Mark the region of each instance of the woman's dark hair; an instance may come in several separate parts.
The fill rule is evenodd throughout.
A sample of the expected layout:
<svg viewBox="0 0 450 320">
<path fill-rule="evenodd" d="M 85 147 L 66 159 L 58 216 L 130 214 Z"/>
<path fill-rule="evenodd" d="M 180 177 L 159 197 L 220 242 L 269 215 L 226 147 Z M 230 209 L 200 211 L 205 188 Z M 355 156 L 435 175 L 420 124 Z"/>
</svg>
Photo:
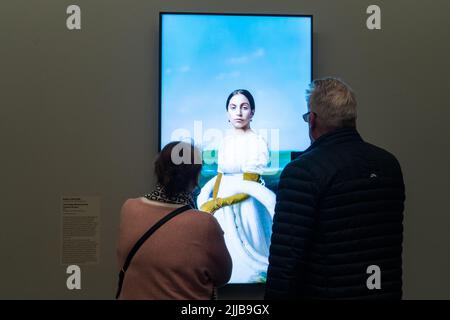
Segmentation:
<svg viewBox="0 0 450 320">
<path fill-rule="evenodd" d="M 157 181 L 162 185 L 164 190 L 169 197 L 181 192 L 190 191 L 190 188 L 197 186 L 198 178 L 202 167 L 202 163 L 200 151 L 192 144 L 180 141 L 176 141 L 168 144 L 163 148 L 155 162 L 155 173 L 157 177 Z"/>
<path fill-rule="evenodd" d="M 242 89 L 239 89 L 235 90 L 229 95 L 227 100 L 226 103 L 226 108 L 227 112 L 228 110 L 229 103 L 232 97 L 238 94 L 242 94 L 243 95 L 247 98 L 250 104 L 251 111 L 255 111 L 255 104 L 254 99 L 252 95 L 248 90 Z"/>
</svg>

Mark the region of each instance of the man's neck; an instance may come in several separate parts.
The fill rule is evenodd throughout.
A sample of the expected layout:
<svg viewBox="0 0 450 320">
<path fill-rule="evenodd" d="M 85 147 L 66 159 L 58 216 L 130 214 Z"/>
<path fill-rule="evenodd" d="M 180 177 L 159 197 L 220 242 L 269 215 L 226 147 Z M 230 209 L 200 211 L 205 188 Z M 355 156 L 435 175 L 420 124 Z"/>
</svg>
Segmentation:
<svg viewBox="0 0 450 320">
<path fill-rule="evenodd" d="M 312 132 L 311 135 L 311 143 L 313 143 L 322 136 L 326 134 L 335 130 L 335 129 L 317 129 Z"/>
</svg>

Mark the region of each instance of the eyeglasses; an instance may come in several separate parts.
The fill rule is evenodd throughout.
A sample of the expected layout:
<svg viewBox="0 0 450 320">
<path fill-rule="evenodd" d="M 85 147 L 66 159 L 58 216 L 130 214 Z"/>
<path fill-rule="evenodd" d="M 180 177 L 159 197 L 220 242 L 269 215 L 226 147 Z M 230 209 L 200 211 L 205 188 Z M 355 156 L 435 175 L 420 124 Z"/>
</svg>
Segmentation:
<svg viewBox="0 0 450 320">
<path fill-rule="evenodd" d="M 315 113 L 314 114 L 316 113 L 310 111 L 302 115 L 302 117 L 305 122 L 309 122 L 309 118 L 311 113 Z"/>
</svg>

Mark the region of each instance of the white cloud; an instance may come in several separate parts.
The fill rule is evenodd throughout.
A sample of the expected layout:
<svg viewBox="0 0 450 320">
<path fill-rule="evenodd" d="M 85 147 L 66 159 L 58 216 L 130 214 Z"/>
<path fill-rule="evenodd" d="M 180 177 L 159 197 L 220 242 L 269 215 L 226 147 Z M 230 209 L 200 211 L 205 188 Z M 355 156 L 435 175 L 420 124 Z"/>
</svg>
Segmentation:
<svg viewBox="0 0 450 320">
<path fill-rule="evenodd" d="M 249 57 L 247 56 L 242 56 L 238 57 L 233 57 L 228 60 L 229 63 L 234 64 L 240 64 L 247 63 L 249 61 Z"/>
<path fill-rule="evenodd" d="M 184 73 L 190 71 L 190 66 L 186 65 L 184 66 L 182 66 L 179 70 L 179 71 Z"/>
<path fill-rule="evenodd" d="M 225 73 L 221 73 L 214 78 L 217 80 L 223 80 L 225 77 Z"/>
<path fill-rule="evenodd" d="M 184 106 L 179 107 L 177 111 L 181 114 L 187 114 L 189 112 L 189 108 L 188 107 L 184 105 Z"/>
<path fill-rule="evenodd" d="M 257 93 L 257 95 L 262 97 L 266 96 L 266 92 L 263 90 L 258 90 Z"/>
<path fill-rule="evenodd" d="M 261 57 L 265 55 L 265 50 L 261 48 L 257 49 L 253 54 L 253 57 Z"/>
<path fill-rule="evenodd" d="M 247 63 L 254 59 L 259 58 L 265 55 L 265 51 L 263 48 L 259 48 L 254 51 L 245 55 L 234 57 L 228 59 L 228 63 L 233 64 L 242 64 Z"/>
<path fill-rule="evenodd" d="M 234 71 L 226 73 L 221 73 L 216 76 L 215 79 L 218 80 L 230 79 L 231 78 L 236 78 L 240 76 L 240 72 L 238 71 Z"/>
</svg>

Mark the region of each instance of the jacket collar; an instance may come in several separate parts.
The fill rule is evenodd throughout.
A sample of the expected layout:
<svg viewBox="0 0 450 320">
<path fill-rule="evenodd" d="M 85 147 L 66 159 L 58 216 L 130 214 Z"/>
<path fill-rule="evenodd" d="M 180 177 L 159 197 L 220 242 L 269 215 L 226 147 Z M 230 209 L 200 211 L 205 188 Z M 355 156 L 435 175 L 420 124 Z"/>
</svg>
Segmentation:
<svg viewBox="0 0 450 320">
<path fill-rule="evenodd" d="M 363 141 L 356 128 L 341 128 L 327 133 L 321 136 L 310 145 L 303 153 L 308 152 L 318 147 L 318 146 L 322 146 L 338 144 L 342 142 L 346 142 L 352 140 Z"/>
</svg>

